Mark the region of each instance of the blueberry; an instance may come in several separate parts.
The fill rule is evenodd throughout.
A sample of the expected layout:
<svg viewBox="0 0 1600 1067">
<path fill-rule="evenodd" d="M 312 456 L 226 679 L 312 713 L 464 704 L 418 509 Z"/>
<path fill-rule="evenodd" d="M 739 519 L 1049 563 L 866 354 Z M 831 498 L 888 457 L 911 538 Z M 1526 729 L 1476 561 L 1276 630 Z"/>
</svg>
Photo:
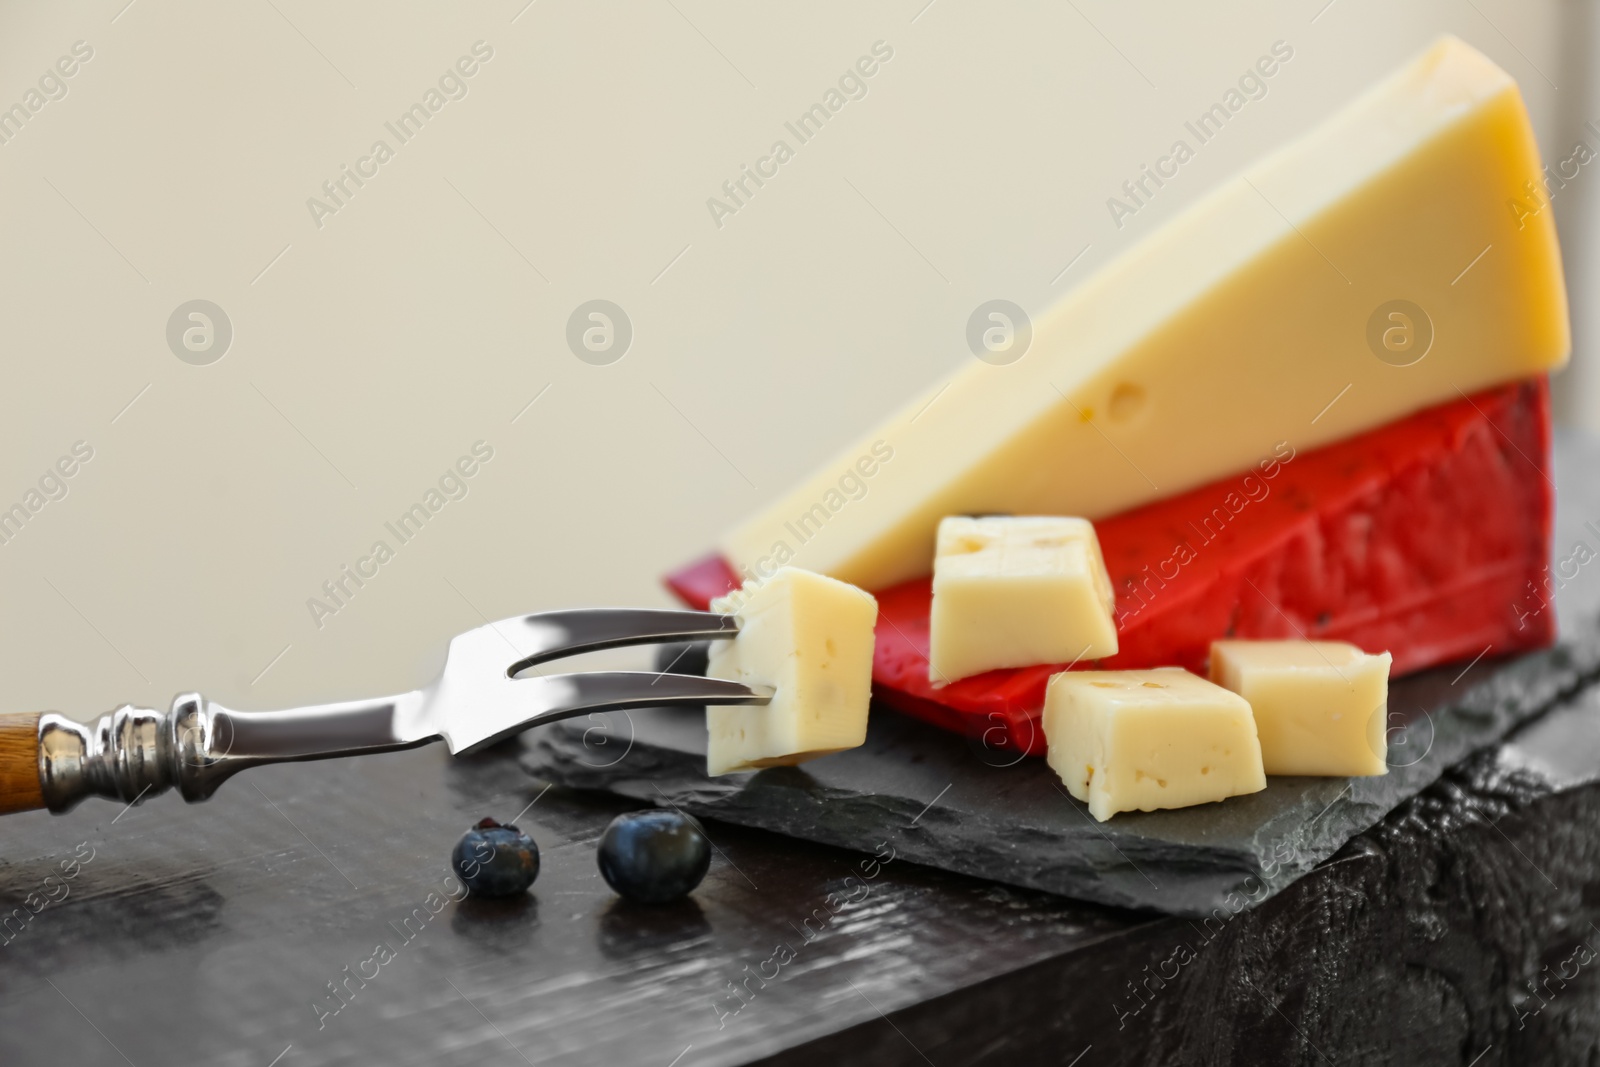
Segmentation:
<svg viewBox="0 0 1600 1067">
<path fill-rule="evenodd" d="M 600 839 L 597 858 L 600 872 L 612 889 L 628 900 L 644 903 L 663 903 L 683 898 L 700 884 L 710 864 L 711 844 L 698 820 L 673 810 L 654 810 L 621 814 L 612 820 Z"/>
<path fill-rule="evenodd" d="M 657 671 L 687 675 L 700 676 L 706 675 L 710 642 L 682 642 L 662 645 L 658 648 L 655 661 Z"/>
<path fill-rule="evenodd" d="M 503 825 L 491 818 L 484 818 L 460 838 L 452 852 L 452 866 L 470 893 L 488 897 L 505 897 L 524 893 L 536 879 L 540 868 L 539 850 L 533 839 L 513 825 Z"/>
</svg>

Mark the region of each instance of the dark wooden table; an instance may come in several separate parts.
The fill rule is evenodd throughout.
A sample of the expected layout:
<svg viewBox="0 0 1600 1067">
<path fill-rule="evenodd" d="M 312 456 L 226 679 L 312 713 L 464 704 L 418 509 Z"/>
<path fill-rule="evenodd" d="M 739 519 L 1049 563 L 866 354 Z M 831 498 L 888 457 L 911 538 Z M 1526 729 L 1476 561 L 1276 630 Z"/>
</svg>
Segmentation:
<svg viewBox="0 0 1600 1067">
<path fill-rule="evenodd" d="M 710 826 L 718 851 L 707 881 L 689 902 L 656 910 L 625 906 L 612 897 L 594 867 L 595 840 L 620 803 L 543 787 L 517 768 L 518 743 L 460 762 L 433 750 L 246 772 L 200 807 L 166 796 L 130 810 L 91 801 L 67 816 L 16 815 L 0 826 L 0 1065 L 221 1064 L 641 1064 L 664 1067 L 743 1063 L 1075 1064 L 1242 1063 L 1592 1063 L 1600 1042 L 1600 692 L 1591 688 L 1501 746 L 1470 760 L 1306 878 L 1260 908 L 1211 924 L 1106 909 L 731 827 Z M 543 848 L 544 869 L 532 895 L 514 903 L 446 900 L 448 850 L 464 828 L 486 813 L 508 820 L 517 814 Z M 1600 582 L 1589 576 L 1562 594 L 1568 615 L 1600 605 Z M 1564 502 L 1562 529 L 1600 515 L 1600 492 Z M 887 824 L 880 855 L 888 857 L 905 826 Z"/>
</svg>

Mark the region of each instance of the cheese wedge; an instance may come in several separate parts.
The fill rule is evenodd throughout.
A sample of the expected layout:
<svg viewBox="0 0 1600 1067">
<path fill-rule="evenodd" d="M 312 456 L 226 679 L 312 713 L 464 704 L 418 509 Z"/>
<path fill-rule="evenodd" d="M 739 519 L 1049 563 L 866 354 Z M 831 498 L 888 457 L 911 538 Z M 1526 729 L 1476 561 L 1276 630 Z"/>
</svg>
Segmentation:
<svg viewBox="0 0 1600 1067">
<path fill-rule="evenodd" d="M 938 529 L 931 607 L 928 676 L 935 687 L 994 669 L 1098 659 L 1116 653 L 1115 598 L 1092 524 L 1080 518 L 1040 516 L 952 516 L 943 520 Z"/>
<path fill-rule="evenodd" d="M 708 775 L 798 763 L 864 743 L 871 692 L 871 675 L 877 607 L 873 596 L 836 580 L 794 568 L 782 568 L 767 580 L 712 602 L 710 610 L 737 614 L 740 633 L 732 641 L 712 642 L 706 676 L 774 689 L 769 705 L 752 707 L 708 707 Z"/>
<path fill-rule="evenodd" d="M 1211 644 L 1210 680 L 1243 697 L 1250 704 L 1256 722 L 1265 773 L 1273 775 L 1360 776 L 1387 774 L 1387 696 L 1391 659 L 1388 653 L 1372 655 L 1347 642 L 1296 640 L 1266 641 L 1224 640 Z"/>
<path fill-rule="evenodd" d="M 1566 297 L 1552 213 L 1515 210 L 1543 180 L 1536 146 L 1516 83 L 1479 52 L 1448 37 L 1307 135 L 1228 182 L 1115 261 L 1034 321 L 1031 347 L 1021 359 L 1003 367 L 975 361 L 916 399 L 780 501 L 724 538 L 721 552 L 746 581 L 790 562 L 876 591 L 931 571 L 936 525 L 947 513 L 1069 514 L 1099 519 L 1251 467 L 1282 443 L 1302 451 L 1376 427 L 1438 402 L 1561 365 L 1570 347 Z M 859 457 L 891 452 L 862 499 L 844 501 L 836 482 Z"/>
<path fill-rule="evenodd" d="M 1103 822 L 1119 811 L 1181 808 L 1265 789 L 1262 755 L 1250 706 L 1242 697 L 1178 667 L 1138 671 L 1067 671 L 1056 675 L 1049 683 L 1043 717 L 1049 763 L 1075 799 L 1086 802 L 1093 817 Z"/>
</svg>

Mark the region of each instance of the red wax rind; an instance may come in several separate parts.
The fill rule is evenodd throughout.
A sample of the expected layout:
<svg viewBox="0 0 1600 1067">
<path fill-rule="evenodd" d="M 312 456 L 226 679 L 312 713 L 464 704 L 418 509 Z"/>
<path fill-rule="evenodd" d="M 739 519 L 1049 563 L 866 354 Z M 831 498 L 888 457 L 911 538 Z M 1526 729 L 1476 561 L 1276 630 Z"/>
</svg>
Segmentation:
<svg viewBox="0 0 1600 1067">
<path fill-rule="evenodd" d="M 665 582 L 668 588 L 689 606 L 698 610 L 706 610 L 711 600 L 734 590 L 741 584 L 735 573 L 720 554 L 713 553 L 683 567 L 666 577 Z"/>
<path fill-rule="evenodd" d="M 1554 638 L 1554 615 L 1545 598 L 1553 503 L 1549 469 L 1550 426 L 1547 382 L 1542 376 L 1462 398 L 1314 451 L 1299 452 L 1287 441 L 1248 471 L 1095 523 L 1105 560 L 1117 594 L 1118 654 L 1077 668 L 1129 669 L 1176 665 L 1204 674 L 1210 641 L 1223 637 L 1343 639 L 1371 652 L 1390 651 L 1396 676 L 1448 662 L 1547 646 Z M 1046 745 L 1038 724 L 1046 682 L 1066 664 L 993 671 L 935 689 L 927 678 L 930 579 L 922 578 L 877 592 L 879 611 L 874 662 L 874 696 L 891 707 L 987 743 L 1040 754 Z M 700 608 L 740 583 L 721 556 L 712 554 L 672 574 L 666 584 L 687 603 Z"/>
</svg>

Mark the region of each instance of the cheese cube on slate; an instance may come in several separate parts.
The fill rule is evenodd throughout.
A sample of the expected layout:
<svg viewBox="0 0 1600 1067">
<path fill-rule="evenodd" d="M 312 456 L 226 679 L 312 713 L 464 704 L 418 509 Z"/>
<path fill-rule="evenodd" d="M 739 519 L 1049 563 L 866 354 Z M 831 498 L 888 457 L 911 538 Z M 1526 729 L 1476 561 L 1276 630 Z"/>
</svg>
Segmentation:
<svg viewBox="0 0 1600 1067">
<path fill-rule="evenodd" d="M 767 706 L 706 708 L 710 739 L 707 758 L 709 775 L 797 763 L 863 744 L 867 725 L 877 604 L 872 595 L 840 581 L 800 569 L 784 567 L 762 582 L 713 601 L 710 610 L 737 614 L 740 628 L 736 639 L 711 643 L 707 676 L 775 689 Z"/>
<path fill-rule="evenodd" d="M 1048 686 L 1043 717 L 1049 764 L 1062 779 L 1072 796 L 1088 804 L 1090 813 L 1100 822 L 1121 811 L 1180 808 L 1258 791 L 1266 784 L 1251 706 L 1240 696 L 1178 667 L 1137 671 L 1069 671 L 1054 675 Z"/>
<path fill-rule="evenodd" d="M 1278 641 L 1222 640 L 1211 644 L 1210 673 L 1212 680 L 1245 698 L 1254 711 L 1266 774 L 1279 775 L 1366 776 L 1386 774 L 1387 687 L 1391 661 L 1390 654 L 1368 655 L 1352 644 L 1333 641 L 1283 640 Z"/>
<path fill-rule="evenodd" d="M 936 542 L 930 623 L 929 678 L 936 686 L 994 669 L 1045 664 L 1065 664 L 1112 655 L 1118 647 L 1113 613 L 1115 598 L 1092 524 L 1082 518 L 1001 516 L 985 517 L 950 516 L 940 522 Z"/>
</svg>

